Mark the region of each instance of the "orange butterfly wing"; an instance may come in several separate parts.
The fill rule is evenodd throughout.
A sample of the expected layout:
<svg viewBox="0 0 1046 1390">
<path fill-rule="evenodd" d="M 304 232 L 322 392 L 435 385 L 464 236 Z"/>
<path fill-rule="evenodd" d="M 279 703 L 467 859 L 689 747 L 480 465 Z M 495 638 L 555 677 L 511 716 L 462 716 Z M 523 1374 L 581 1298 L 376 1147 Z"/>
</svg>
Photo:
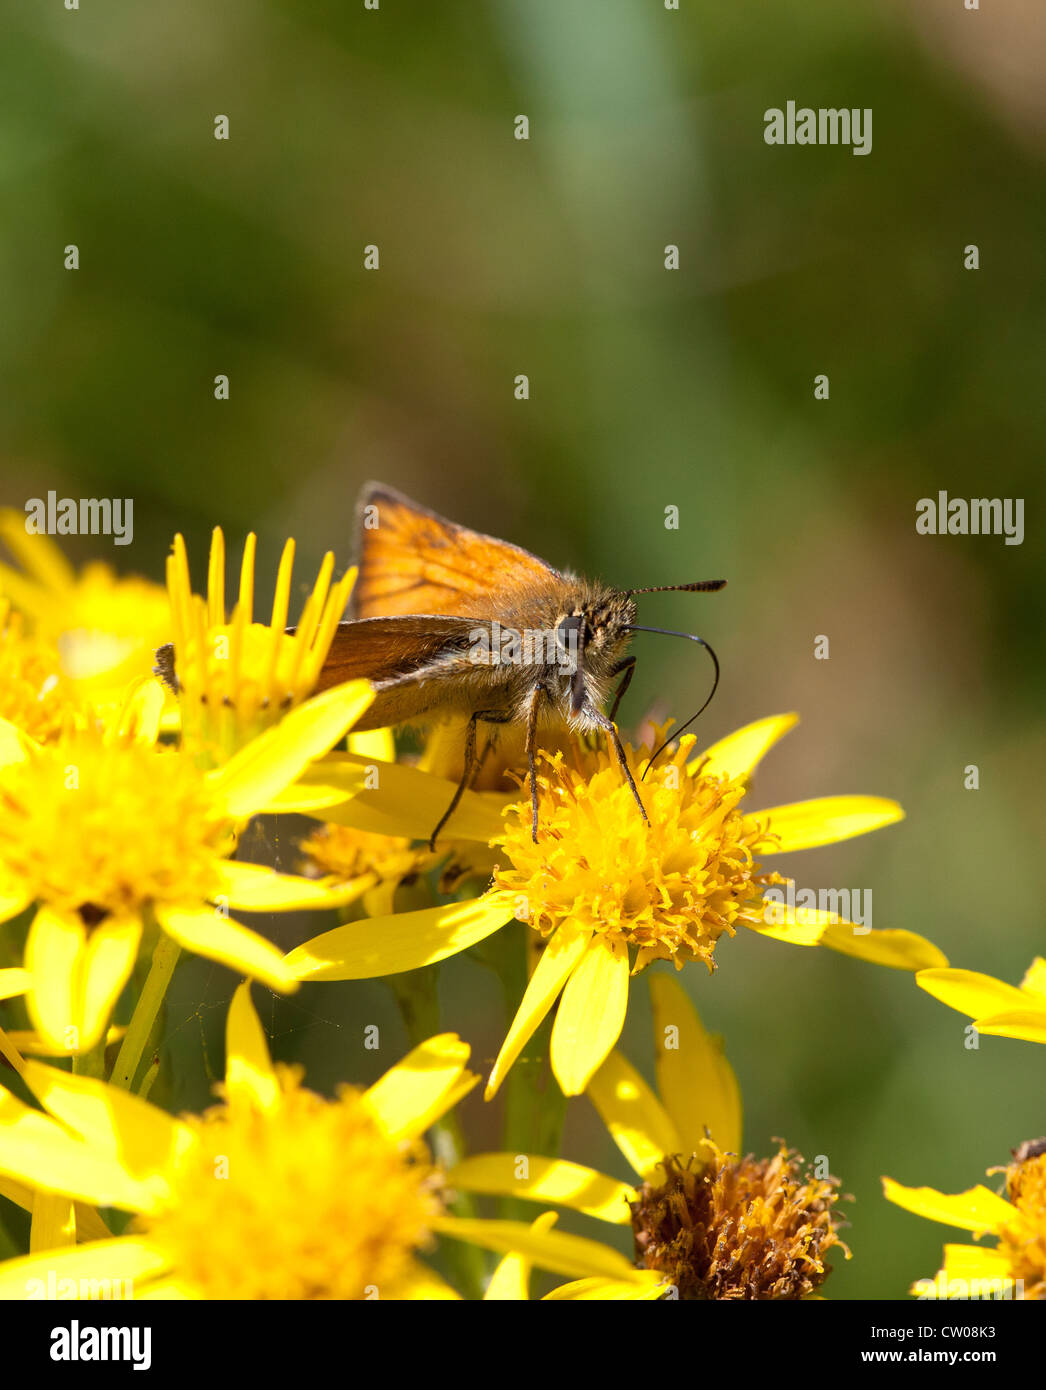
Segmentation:
<svg viewBox="0 0 1046 1390">
<path fill-rule="evenodd" d="M 538 557 L 509 543 L 462 527 L 433 513 L 386 486 L 371 483 L 362 490 L 357 509 L 359 532 L 359 574 L 353 595 L 353 613 L 358 618 L 426 614 L 495 617 L 500 607 L 498 599 L 509 588 L 537 586 L 544 588 L 561 576 Z"/>
</svg>

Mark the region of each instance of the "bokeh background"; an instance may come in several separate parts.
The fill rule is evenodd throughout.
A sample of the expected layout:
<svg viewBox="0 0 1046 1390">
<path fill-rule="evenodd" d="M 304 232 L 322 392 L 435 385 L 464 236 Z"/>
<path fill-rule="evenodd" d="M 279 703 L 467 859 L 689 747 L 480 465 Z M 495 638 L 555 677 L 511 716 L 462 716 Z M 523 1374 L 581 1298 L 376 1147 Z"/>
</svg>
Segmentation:
<svg viewBox="0 0 1046 1390">
<path fill-rule="evenodd" d="M 297 538 L 302 589 L 326 548 L 350 562 L 353 496 L 364 479 L 381 478 L 449 516 L 626 587 L 726 575 L 724 594 L 650 596 L 641 620 L 698 631 L 717 646 L 725 675 L 701 728 L 708 741 L 749 720 L 794 707 L 803 721 L 759 771 L 756 805 L 853 790 L 897 797 L 909 812 L 904 824 L 780 864 L 804 886 L 874 889 L 874 923 L 928 934 L 958 964 L 1017 981 L 1043 941 L 1043 482 L 1044 10 L 1033 0 L 969 12 L 953 1 L 800 0 L 665 10 L 660 0 L 383 0 L 377 13 L 355 0 L 173 0 L 163 5 L 91 0 L 72 12 L 55 3 L 6 7 L 0 61 L 0 281 L 0 501 L 17 507 L 42 494 L 134 497 L 134 545 L 117 550 L 103 537 L 69 540 L 67 552 L 159 578 L 173 532 L 183 530 L 202 582 L 209 528 L 221 523 L 233 549 L 254 528 L 268 582 L 285 536 Z M 948 1232 L 882 1202 L 879 1175 L 960 1191 L 1046 1126 L 1046 1048 L 995 1038 L 964 1048 L 964 1022 L 894 971 L 752 938 L 721 942 L 717 976 L 682 976 L 709 1027 L 724 1033 L 745 1094 L 747 1147 L 766 1154 L 775 1135 L 829 1163 L 853 1197 L 850 1261 L 831 1276 L 829 1297 L 901 1297 L 912 1278 L 934 1273 Z M 290 1002 L 258 998 L 277 1056 L 306 1063 L 314 1087 L 369 1080 L 402 1053 L 405 1035 L 384 985 L 314 985 Z M 180 970 L 169 1012 L 175 1105 L 201 1105 L 221 1064 L 221 1028 L 233 978 L 192 961 Z M 704 697 L 708 671 L 692 648 L 646 636 L 623 722 L 656 708 L 684 719 Z M 765 145 L 763 111 L 792 99 L 803 105 L 873 107 L 873 151 Z M 1026 540 L 916 535 L 915 502 L 937 494 L 1026 498 Z M 460 958 L 443 971 L 444 1021 L 491 1059 L 504 1026 L 497 981 L 480 963 Z M 570 1104 L 565 1153 L 627 1175 L 586 1100 Z M 637 989 L 622 1047 L 650 1076 L 654 1054 L 645 988 Z M 474 1145 L 496 1145 L 498 1114 L 473 1095 L 462 1112 Z M 277 861 L 294 866 L 293 826 L 266 831 Z M 381 1053 L 362 1050 L 362 1023 L 382 1026 Z M 963 767 L 978 764 L 980 790 L 963 790 Z M 829 374 L 830 400 L 814 400 L 815 374 Z M 516 114 L 530 117 L 529 142 L 512 138 Z M 380 271 L 362 268 L 368 243 L 380 246 Z M 66 244 L 79 245 L 80 270 L 62 268 Z M 680 246 L 680 270 L 663 269 L 666 244 Z M 230 140 L 213 139 L 215 115 L 230 117 Z M 216 374 L 229 375 L 230 400 L 214 400 Z M 529 375 L 530 400 L 513 398 L 516 374 Z M 980 247 L 980 270 L 962 268 L 969 243 Z M 819 634 L 830 637 L 830 661 L 813 659 Z"/>
</svg>

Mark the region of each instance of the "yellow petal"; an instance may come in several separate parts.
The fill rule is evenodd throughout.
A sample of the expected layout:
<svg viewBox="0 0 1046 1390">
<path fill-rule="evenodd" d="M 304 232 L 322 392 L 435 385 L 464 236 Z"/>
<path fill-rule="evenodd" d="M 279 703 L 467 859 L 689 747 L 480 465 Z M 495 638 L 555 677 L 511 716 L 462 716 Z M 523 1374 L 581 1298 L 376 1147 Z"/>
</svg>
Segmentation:
<svg viewBox="0 0 1046 1390">
<path fill-rule="evenodd" d="M 635 1199 L 635 1191 L 627 1185 L 585 1166 L 562 1160 L 503 1152 L 482 1154 L 465 1159 L 450 1172 L 448 1180 L 453 1187 L 468 1191 L 516 1197 L 528 1200 L 567 1206 L 574 1210 L 617 1224 L 628 1224 L 631 1218 L 627 1203 Z M 522 1167 L 527 1176 L 518 1176 Z"/>
<path fill-rule="evenodd" d="M 394 763 L 396 759 L 395 740 L 391 728 L 383 728 L 360 732 L 351 733 L 348 738 L 348 749 L 350 753 L 372 762 Z"/>
<path fill-rule="evenodd" d="M 166 1173 L 198 1143 L 190 1128 L 164 1111 L 135 1095 L 97 1079 L 64 1071 L 49 1065 L 30 1060 L 25 1063 L 24 1079 L 45 1110 L 82 1138 L 96 1151 L 119 1159 L 129 1174 L 139 1179 Z"/>
<path fill-rule="evenodd" d="M 370 919 L 333 929 L 299 945 L 284 958 L 286 969 L 302 980 L 339 980 L 372 978 L 416 969 L 456 954 L 493 933 L 512 918 L 515 896 L 499 890 L 469 901 Z"/>
<path fill-rule="evenodd" d="M 270 803 L 268 809 L 310 811 L 310 796 L 315 809 L 323 809 L 323 819 L 370 832 L 428 840 L 447 809 L 456 788 L 454 783 L 405 764 L 384 763 L 341 752 L 330 754 L 304 771 L 298 783 Z M 513 799 L 506 795 L 465 791 L 442 833 L 446 838 L 477 840 L 487 844 L 502 828 L 502 809 Z"/>
<path fill-rule="evenodd" d="M 1021 981 L 1020 988 L 1026 993 L 1039 996 L 1046 1002 L 1046 959 L 1037 956 L 1032 962 Z"/>
<path fill-rule="evenodd" d="M 961 1286 L 951 1291 L 972 1298 L 987 1298 L 1007 1295 L 1012 1298 L 1015 1273 L 1009 1254 L 997 1248 L 967 1244 L 945 1244 L 943 1255 L 943 1296 L 948 1297 L 948 1284 L 954 1280 L 961 1281 Z"/>
<path fill-rule="evenodd" d="M 29 1249 L 31 1254 L 63 1247 L 75 1246 L 77 1238 L 74 1203 L 69 1197 L 45 1192 L 38 1192 L 33 1199 Z"/>
<path fill-rule="evenodd" d="M 74 1202 L 77 1239 L 82 1240 L 108 1239 L 112 1233 L 94 1206 L 83 1202 Z M 32 1212 L 39 1190 L 21 1181 L 0 1175 L 0 1194 L 27 1212 Z"/>
<path fill-rule="evenodd" d="M 768 808 L 745 817 L 746 826 L 760 825 L 776 838 L 761 849 L 760 853 L 796 851 L 833 843 L 872 831 L 903 819 L 904 811 L 896 801 L 878 797 L 855 795 L 827 797 Z"/>
<path fill-rule="evenodd" d="M 310 762 L 330 749 L 360 717 L 373 701 L 374 693 L 367 681 L 355 681 L 328 690 L 290 711 L 278 724 L 267 730 L 234 755 L 225 766 L 210 776 L 213 794 L 223 813 L 231 819 L 246 817 L 265 806 L 300 775 Z"/>
<path fill-rule="evenodd" d="M 262 1112 L 275 1109 L 280 1100 L 280 1089 L 262 1028 L 251 999 L 249 982 L 244 981 L 237 989 L 229 1009 L 226 1030 L 226 1088 L 230 1103 L 240 1099 Z"/>
<path fill-rule="evenodd" d="M 535 1232 L 531 1226 L 521 1222 L 467 1219 L 444 1216 L 433 1221 L 433 1228 L 444 1236 L 464 1240 L 484 1248 L 504 1253 L 520 1253 L 539 1267 L 576 1278 L 599 1276 L 631 1282 L 644 1282 L 641 1271 L 634 1270 L 626 1258 L 615 1250 L 588 1239 L 555 1231 Z"/>
<path fill-rule="evenodd" d="M 31 752 L 38 747 L 30 736 L 22 732 L 16 725 L 5 719 L 0 719 L 0 769 L 25 761 Z"/>
<path fill-rule="evenodd" d="M 298 981 L 293 972 L 285 966 L 282 954 L 274 945 L 253 931 L 224 916 L 213 908 L 202 907 L 156 907 L 157 917 L 165 932 L 181 946 L 209 959 L 218 961 L 281 992 L 292 992 L 298 988 Z"/>
<path fill-rule="evenodd" d="M 460 1295 L 444 1280 L 437 1274 L 419 1261 L 411 1261 L 406 1272 L 396 1282 L 391 1296 L 392 1300 L 449 1301 L 460 1301 Z"/>
<path fill-rule="evenodd" d="M 432 1037 L 409 1053 L 364 1093 L 366 1103 L 388 1136 L 393 1139 L 418 1137 L 446 1112 L 453 1100 L 470 1054 L 470 1047 L 455 1034 L 447 1033 Z"/>
<path fill-rule="evenodd" d="M 265 866 L 237 861 L 222 860 L 216 866 L 221 886 L 214 897 L 224 896 L 229 907 L 244 911 L 260 912 L 334 908 L 355 901 L 366 888 L 363 880 L 333 885 L 328 881 L 311 879 L 278 872 Z"/>
<path fill-rule="evenodd" d="M 25 961 L 34 982 L 27 1001 L 31 1020 L 44 1041 L 58 1053 L 73 1055 L 89 1050 L 104 1036 L 111 1012 L 133 970 L 141 935 L 139 919 L 107 919 L 90 933 L 78 917 L 67 917 L 41 907 L 33 921 L 26 944 Z"/>
<path fill-rule="evenodd" d="M 32 977 L 28 970 L 20 968 L 5 968 L 0 970 L 0 1000 L 11 998 L 24 994 L 30 987 Z"/>
<path fill-rule="evenodd" d="M 738 917 L 740 922 L 758 934 L 793 945 L 806 946 L 815 946 L 819 944 L 825 931 L 837 919 L 837 914 L 814 908 L 793 908 L 790 904 L 763 899 L 764 917 L 760 920 Z"/>
<path fill-rule="evenodd" d="M 799 714 L 790 713 L 768 717 L 751 723 L 728 735 L 711 746 L 700 757 L 688 763 L 688 770 L 692 773 L 700 770 L 703 775 L 726 775 L 732 777 L 750 776 L 766 753 L 799 722 Z"/>
<path fill-rule="evenodd" d="M 827 926 L 819 943 L 843 954 L 897 969 L 920 972 L 927 968 L 947 966 L 947 958 L 933 943 L 918 934 L 901 929 L 865 930 L 844 921 Z"/>
<path fill-rule="evenodd" d="M 0 1091 L 0 1163 L 6 1175 L 32 1185 L 35 1189 L 63 1193 L 99 1207 L 115 1207 L 129 1211 L 150 1211 L 157 1203 L 158 1189 L 156 1181 L 137 1179 L 119 1158 L 70 1134 L 61 1124 L 19 1102 L 8 1093 Z"/>
<path fill-rule="evenodd" d="M 916 976 L 916 983 L 929 994 L 951 1007 L 974 1018 L 993 1014 L 1012 1009 L 1027 1009 L 1029 1002 L 1028 997 L 1019 989 L 985 974 L 961 969 L 921 969 Z"/>
<path fill-rule="evenodd" d="M 1046 1006 L 1038 1009 L 1027 1009 L 1007 1011 L 976 1020 L 975 1027 L 979 1033 L 1042 1043 L 1046 1043 Z"/>
<path fill-rule="evenodd" d="M 684 1147 L 683 1141 L 670 1114 L 634 1067 L 615 1049 L 588 1083 L 586 1093 L 595 1106 L 616 1144 L 636 1173 L 645 1180 L 651 1180 L 665 1155 L 681 1153 Z"/>
<path fill-rule="evenodd" d="M 1000 1227 L 1013 1221 L 1014 1206 L 980 1184 L 959 1194 L 945 1194 L 928 1187 L 908 1188 L 884 1176 L 883 1181 L 884 1196 L 893 1203 L 926 1218 L 979 1233 L 997 1232 Z"/>
<path fill-rule="evenodd" d="M 682 986 L 668 974 L 656 973 L 649 977 L 654 1017 L 655 1063 L 660 1095 L 679 1132 L 685 1153 L 696 1153 L 707 1159 L 712 1156 L 704 1143 L 707 1129 L 713 1141 L 724 1152 L 740 1155 L 742 1136 L 741 1099 L 736 1076 L 725 1056 L 721 1039 L 708 1034 Z"/>
<path fill-rule="evenodd" d="M 78 1245 L 60 1250 L 48 1250 L 0 1263 L 0 1300 L 21 1300 L 47 1298 L 52 1285 L 57 1291 L 51 1297 L 68 1298 L 71 1294 L 79 1294 L 82 1280 L 84 1296 L 98 1298 L 116 1280 L 131 1280 L 133 1284 L 163 1271 L 168 1258 L 143 1238 L 125 1236 Z"/>
<path fill-rule="evenodd" d="M 636 1271 L 648 1276 L 644 1282 L 620 1281 L 598 1278 L 578 1280 L 557 1287 L 544 1296 L 543 1301 L 577 1301 L 588 1300 L 611 1301 L 649 1301 L 660 1298 L 664 1291 L 663 1277 L 655 1271 Z"/>
<path fill-rule="evenodd" d="M 565 1095 L 581 1094 L 593 1075 L 604 1062 L 619 1038 L 627 1010 L 629 967 L 627 948 L 620 942 L 611 942 L 597 934 L 590 943 L 585 955 L 567 981 L 553 1027 L 551 1042 L 552 1069 Z"/>
<path fill-rule="evenodd" d="M 526 1301 L 529 1297 L 529 1285 L 531 1262 L 522 1255 L 512 1253 L 503 1257 L 493 1272 L 483 1296 L 484 1301 Z M 545 1212 L 532 1223 L 532 1231 L 541 1232 L 550 1230 L 558 1218 L 557 1213 Z"/>
<path fill-rule="evenodd" d="M 538 961 L 488 1079 L 484 1098 L 490 1100 L 498 1090 L 509 1070 L 548 1013 L 571 973 L 585 956 L 592 934 L 590 929 L 581 929 L 566 920 L 553 934 Z"/>
</svg>

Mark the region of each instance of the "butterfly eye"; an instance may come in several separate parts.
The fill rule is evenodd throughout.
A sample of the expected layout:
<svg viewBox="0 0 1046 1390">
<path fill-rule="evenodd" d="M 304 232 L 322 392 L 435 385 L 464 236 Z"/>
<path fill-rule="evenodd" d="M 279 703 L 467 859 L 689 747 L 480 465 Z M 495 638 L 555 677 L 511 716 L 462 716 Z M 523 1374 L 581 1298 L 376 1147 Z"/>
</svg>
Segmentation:
<svg viewBox="0 0 1046 1390">
<path fill-rule="evenodd" d="M 560 622 L 556 630 L 556 645 L 561 666 L 569 663 L 572 670 L 576 668 L 582 636 L 583 615 L 575 614 L 567 617 Z"/>
</svg>

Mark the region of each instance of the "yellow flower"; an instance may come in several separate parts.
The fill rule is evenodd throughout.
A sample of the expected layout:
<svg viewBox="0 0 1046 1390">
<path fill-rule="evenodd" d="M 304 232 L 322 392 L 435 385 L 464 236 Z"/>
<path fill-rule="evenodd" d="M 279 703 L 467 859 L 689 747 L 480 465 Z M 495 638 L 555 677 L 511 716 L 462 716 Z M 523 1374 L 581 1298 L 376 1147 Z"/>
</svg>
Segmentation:
<svg viewBox="0 0 1046 1390">
<path fill-rule="evenodd" d="M 500 817 L 498 796 L 467 792 L 449 826 L 455 837 L 485 838 L 506 850 L 513 864 L 497 871 L 493 888 L 480 899 L 348 925 L 303 944 L 286 961 L 304 979 L 344 980 L 413 970 L 464 949 L 498 929 L 511 915 L 532 925 L 546 943 L 489 1079 L 486 1094 L 490 1097 L 558 998 L 551 1045 L 552 1068 L 565 1094 L 579 1094 L 616 1043 L 625 1017 L 630 977 L 655 958 L 702 962 L 712 970 L 716 943 L 740 926 L 794 945 L 821 946 L 907 971 L 948 964 L 938 948 L 911 931 L 859 928 L 828 908 L 792 906 L 778 886 L 792 886 L 778 874 L 761 870 L 755 857 L 837 842 L 897 821 L 904 815 L 895 801 L 865 796 L 830 797 L 747 813 L 741 806 L 751 775 L 764 753 L 798 721 L 788 714 L 748 725 L 688 762 L 694 741 L 688 737 L 641 782 L 640 771 L 647 750 L 627 751 L 650 821 L 640 818 L 628 784 L 605 752 L 577 745 L 572 756 L 547 757 L 539 777 L 539 843 L 532 843 L 529 798 Z M 426 837 L 446 807 L 447 783 L 412 768 L 382 766 L 378 790 L 368 790 L 360 757 L 334 753 L 275 803 L 274 809 L 297 810 L 361 828 Z"/>
<path fill-rule="evenodd" d="M 176 751 L 154 746 L 161 701 L 155 682 L 148 682 L 124 724 L 78 730 L 43 748 L 0 723 L 0 923 L 36 904 L 23 961 L 33 981 L 28 1000 L 30 1014 L 45 1043 L 75 1054 L 91 1049 L 103 1035 L 113 1007 L 134 966 L 146 926 L 174 942 L 285 991 L 298 987 L 276 946 L 228 917 L 228 908 L 263 911 L 333 906 L 345 901 L 345 889 L 230 860 L 239 825 L 337 740 L 368 706 L 373 695 L 365 682 L 335 688 L 291 713 L 217 770 L 205 773 Z"/>
<path fill-rule="evenodd" d="M 581 1164 L 508 1153 L 490 1153 L 466 1159 L 450 1172 L 453 1184 L 466 1191 L 504 1194 L 568 1207 L 605 1221 L 632 1224 L 638 1264 L 657 1273 L 685 1300 L 798 1300 L 813 1294 L 830 1271 L 824 1257 L 834 1245 L 850 1256 L 837 1235 L 837 1179 L 802 1172 L 800 1157 L 782 1144 L 770 1160 L 741 1157 L 741 1103 L 736 1078 L 723 1054 L 721 1041 L 708 1035 L 683 990 L 670 976 L 655 975 L 651 979 L 660 1099 L 621 1054 L 612 1052 L 587 1089 L 616 1143 L 642 1182 L 636 1190 Z"/>
<path fill-rule="evenodd" d="M 8 721 L 37 742 L 43 743 L 55 739 L 62 731 L 85 719 L 86 711 L 69 678 L 63 674 L 58 649 L 42 638 L 26 635 L 22 614 L 11 611 L 9 600 L 0 597 L 0 718 Z"/>
<path fill-rule="evenodd" d="M 974 1028 L 981 1033 L 1046 1043 L 1046 960 L 1036 956 L 1018 987 L 1014 987 L 985 974 L 959 969 L 923 969 L 915 977 L 918 985 L 939 1000 L 974 1019 Z"/>
<path fill-rule="evenodd" d="M 943 1266 L 934 1279 L 920 1279 L 909 1289 L 912 1294 L 929 1299 L 1001 1297 L 1030 1300 L 1046 1300 L 1046 1138 L 1023 1143 L 1013 1153 L 1013 1162 L 1004 1169 L 990 1169 L 989 1173 L 1006 1172 L 1006 1197 L 1001 1196 L 981 1185 L 958 1194 L 945 1194 L 930 1188 L 908 1188 L 884 1176 L 884 1195 L 893 1203 L 926 1218 L 973 1232 L 976 1238 L 985 1233 L 998 1237 L 997 1246 L 945 1245 Z"/>
<path fill-rule="evenodd" d="M 35 634 L 58 648 L 63 676 L 75 682 L 82 700 L 105 712 L 118 704 L 128 683 L 151 673 L 155 648 L 170 636 L 170 611 L 164 588 L 138 576 L 120 577 L 104 562 L 91 562 L 77 575 L 54 542 L 44 535 L 27 535 L 24 515 L 8 509 L 0 511 L 0 537 L 21 567 L 0 563 L 0 589 L 31 622 Z"/>
<path fill-rule="evenodd" d="M 641 1282 L 624 1257 L 593 1240 L 532 1229 L 526 1223 L 457 1219 L 445 1211 L 446 1177 L 422 1141 L 423 1133 L 468 1093 L 477 1078 L 465 1070 L 470 1048 L 451 1033 L 428 1039 L 366 1091 L 346 1087 L 331 1101 L 304 1089 L 297 1072 L 273 1066 L 246 982 L 234 996 L 228 1019 L 226 1075 L 221 1104 L 198 1117 L 175 1117 L 113 1086 L 33 1062 L 20 1063 L 23 1079 L 46 1114 L 0 1090 L 0 1174 L 38 1195 L 45 1213 L 58 1195 L 66 1199 L 65 1221 L 50 1229 L 50 1249 L 33 1233 L 33 1254 L 0 1264 L 0 1298 L 27 1298 L 54 1280 L 132 1280 L 135 1298 L 279 1299 L 455 1298 L 457 1293 L 419 1259 L 439 1237 L 461 1240 L 501 1253 L 518 1251 L 544 1268 L 572 1277 Z M 68 1217 L 73 1200 L 136 1214 L 125 1235 L 73 1245 L 77 1226 Z"/>
<path fill-rule="evenodd" d="M 168 636 L 174 646 L 161 649 L 159 668 L 179 693 L 183 746 L 209 765 L 217 765 L 280 718 L 313 691 L 352 587 L 355 569 L 331 586 L 335 556 L 327 552 L 296 629 L 286 630 L 295 547 L 293 539 L 286 542 L 278 571 L 271 620 L 269 624 L 252 622 L 256 541 L 254 533 L 247 536 L 242 559 L 238 601 L 227 619 L 225 604 L 225 545 L 220 527 L 212 535 L 206 599 L 192 593 L 185 542 L 178 534 L 166 569 L 173 624 Z"/>
</svg>

